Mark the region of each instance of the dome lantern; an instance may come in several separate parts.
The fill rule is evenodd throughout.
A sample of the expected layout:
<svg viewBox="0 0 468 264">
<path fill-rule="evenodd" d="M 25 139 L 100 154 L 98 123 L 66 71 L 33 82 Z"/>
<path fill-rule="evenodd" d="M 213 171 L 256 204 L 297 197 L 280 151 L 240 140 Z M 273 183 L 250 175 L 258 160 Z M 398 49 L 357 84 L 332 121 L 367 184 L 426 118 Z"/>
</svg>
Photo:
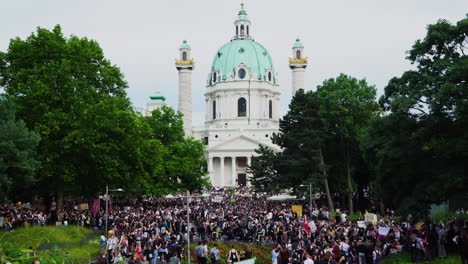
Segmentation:
<svg viewBox="0 0 468 264">
<path fill-rule="evenodd" d="M 241 8 L 238 14 L 238 17 L 235 22 L 235 39 L 239 39 L 250 38 L 250 21 L 247 16 L 247 14 L 244 8 L 244 3 L 241 3 Z"/>
</svg>

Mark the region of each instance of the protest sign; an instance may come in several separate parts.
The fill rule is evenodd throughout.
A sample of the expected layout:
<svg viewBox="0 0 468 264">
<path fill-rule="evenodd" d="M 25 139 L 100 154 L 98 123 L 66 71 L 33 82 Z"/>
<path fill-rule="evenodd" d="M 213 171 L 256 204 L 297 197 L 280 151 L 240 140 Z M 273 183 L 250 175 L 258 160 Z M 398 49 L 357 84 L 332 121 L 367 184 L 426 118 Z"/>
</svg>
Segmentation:
<svg viewBox="0 0 468 264">
<path fill-rule="evenodd" d="M 302 206 L 300 205 L 292 205 L 291 210 L 296 213 L 298 213 L 296 214 L 300 217 L 303 215 Z"/>
</svg>

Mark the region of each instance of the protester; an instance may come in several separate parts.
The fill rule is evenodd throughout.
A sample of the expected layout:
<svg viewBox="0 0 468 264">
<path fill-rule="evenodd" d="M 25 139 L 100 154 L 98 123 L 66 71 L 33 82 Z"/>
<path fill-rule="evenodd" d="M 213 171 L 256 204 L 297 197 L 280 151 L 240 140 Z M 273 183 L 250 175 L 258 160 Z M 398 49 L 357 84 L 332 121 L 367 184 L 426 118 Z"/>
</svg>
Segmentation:
<svg viewBox="0 0 468 264">
<path fill-rule="evenodd" d="M 273 264 L 357 263 L 362 264 L 378 263 L 382 257 L 397 254 L 403 250 L 410 252 L 413 261 L 422 261 L 447 256 L 447 252 L 460 252 L 465 259 L 468 255 L 463 255 L 468 244 L 468 232 L 452 221 L 445 225 L 427 222 L 417 225 L 396 221 L 391 210 L 387 219 L 372 223 L 361 223 L 351 222 L 347 211 L 343 209 L 332 213 L 325 207 L 308 208 L 308 203 L 301 201 L 268 201 L 265 193 L 254 193 L 250 188 L 240 187 L 232 192 L 222 188 L 213 188 L 211 192 L 212 196 L 222 197 L 221 201 L 215 202 L 211 199 L 190 199 L 190 226 L 187 222 L 187 213 L 186 202 L 183 198 L 165 199 L 144 196 L 133 200 L 113 199 L 110 203 L 107 221 L 109 232 L 105 231 L 105 210 L 104 206 L 90 210 L 81 210 L 69 200 L 61 210 L 53 206 L 48 210 L 28 204 L 13 204 L 0 206 L 0 215 L 4 231 L 24 226 L 41 225 L 63 225 L 67 224 L 99 229 L 103 232 L 100 241 L 102 254 L 98 262 L 118 262 L 123 260 L 138 263 L 158 264 L 165 263 L 178 264 L 184 256 L 183 246 L 190 240 L 199 243 L 195 250 L 198 264 L 206 264 L 209 256 L 210 263 L 219 264 L 221 253 L 217 245 L 209 249 L 206 240 L 221 242 L 225 241 L 264 245 L 274 248 L 271 252 L 271 260 Z M 231 248 L 224 257 L 233 262 L 249 257 L 246 251 L 243 257 L 235 248 Z M 291 209 L 291 205 L 303 205 L 305 216 L 299 215 Z"/>
</svg>

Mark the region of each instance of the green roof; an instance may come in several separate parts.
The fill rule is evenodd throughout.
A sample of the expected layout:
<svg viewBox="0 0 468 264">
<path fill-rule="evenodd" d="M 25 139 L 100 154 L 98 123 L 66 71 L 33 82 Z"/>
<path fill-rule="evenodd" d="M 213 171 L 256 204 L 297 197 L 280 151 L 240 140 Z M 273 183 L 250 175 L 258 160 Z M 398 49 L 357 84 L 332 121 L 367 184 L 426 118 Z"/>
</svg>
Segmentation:
<svg viewBox="0 0 468 264">
<path fill-rule="evenodd" d="M 299 37 L 298 39 L 297 37 L 295 44 L 294 42 L 293 48 L 303 48 L 302 42 L 301 44 Z"/>
<path fill-rule="evenodd" d="M 241 9 L 238 14 L 238 18 L 237 18 L 236 22 L 238 21 L 242 21 L 247 20 L 248 22 L 247 14 L 244 8 L 243 9 L 243 5 L 241 5 Z"/>
<path fill-rule="evenodd" d="M 247 15 L 247 14 L 244 8 L 243 7 L 242 5 L 240 12 L 239 10 L 239 15 Z"/>
<path fill-rule="evenodd" d="M 246 65 L 250 70 L 250 75 L 254 72 L 257 73 L 258 80 L 266 79 L 267 71 L 271 69 L 273 77 L 273 81 L 276 82 L 276 77 L 271 56 L 265 48 L 260 44 L 252 39 L 233 39 L 218 50 L 213 60 L 212 69 L 217 72 L 218 76 L 222 76 L 222 79 L 225 80 L 228 73 L 232 73 L 233 78 L 235 75 L 234 70 L 242 63 Z"/>
<path fill-rule="evenodd" d="M 152 103 L 163 103 L 166 99 L 160 92 L 156 92 L 155 94 L 149 96 L 151 100 L 149 101 Z"/>
<path fill-rule="evenodd" d="M 182 42 L 180 49 L 190 49 L 190 47 L 186 40 L 183 40 L 183 44 Z"/>
</svg>

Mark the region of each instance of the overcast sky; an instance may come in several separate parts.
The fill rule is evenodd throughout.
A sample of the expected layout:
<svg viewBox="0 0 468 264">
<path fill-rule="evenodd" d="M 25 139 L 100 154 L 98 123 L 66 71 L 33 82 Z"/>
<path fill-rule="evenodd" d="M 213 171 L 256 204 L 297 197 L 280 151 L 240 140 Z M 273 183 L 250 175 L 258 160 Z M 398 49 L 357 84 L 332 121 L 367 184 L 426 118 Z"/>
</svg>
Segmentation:
<svg viewBox="0 0 468 264">
<path fill-rule="evenodd" d="M 192 55 L 197 63 L 192 77 L 194 122 L 200 124 L 203 117 L 206 78 L 215 52 L 235 35 L 233 23 L 240 7 L 240 0 L 171 0 L 167 1 L 151 0 L 2 0 L 0 7 L 0 50 L 5 51 L 11 38 L 18 37 L 25 38 L 39 26 L 50 29 L 56 24 L 60 24 L 64 33 L 97 40 L 108 59 L 121 68 L 129 85 L 128 93 L 135 107 L 143 107 L 148 100 L 148 95 L 158 90 L 166 96 L 168 105 L 177 108 L 178 76 L 174 63 L 182 40 L 187 39 L 192 48 Z M 245 8 L 252 23 L 251 34 L 260 43 L 266 47 L 273 59 L 275 68 L 278 73 L 282 92 L 281 102 L 283 113 L 287 109 L 291 96 L 291 73 L 288 67 L 288 59 L 291 55 L 291 48 L 297 36 L 305 46 L 305 54 L 309 59 L 309 65 L 306 71 L 306 89 L 313 89 L 324 80 L 345 73 L 358 78 L 365 78 L 377 87 L 380 96 L 390 77 L 399 75 L 412 66 L 405 60 L 405 53 L 417 39 L 424 37 L 427 25 L 434 23 L 441 18 L 454 22 L 463 18 L 468 10 L 468 0 L 290 0 L 286 1 L 266 0 L 245 0 Z"/>
</svg>

